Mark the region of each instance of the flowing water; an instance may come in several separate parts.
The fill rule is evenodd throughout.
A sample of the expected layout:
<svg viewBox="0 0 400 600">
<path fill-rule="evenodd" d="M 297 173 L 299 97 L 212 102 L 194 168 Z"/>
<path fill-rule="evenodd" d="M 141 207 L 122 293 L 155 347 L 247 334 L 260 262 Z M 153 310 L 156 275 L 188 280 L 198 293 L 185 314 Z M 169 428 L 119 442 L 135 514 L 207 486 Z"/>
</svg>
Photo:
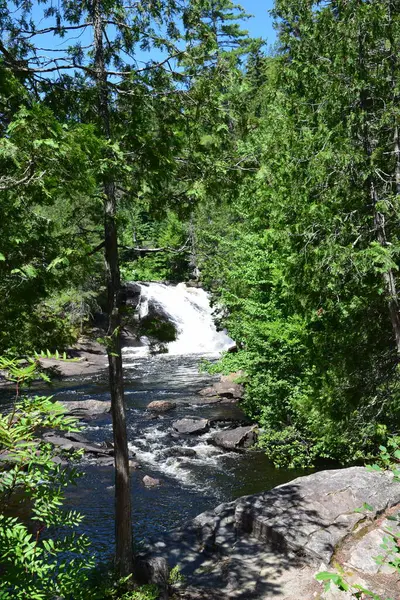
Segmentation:
<svg viewBox="0 0 400 600">
<path fill-rule="evenodd" d="M 265 490 L 298 476 L 300 472 L 275 470 L 262 452 L 254 451 L 243 453 L 225 452 L 208 443 L 211 434 L 219 428 L 230 427 L 232 420 L 241 422 L 246 419 L 240 409 L 232 404 L 203 405 L 198 392 L 216 379 L 198 370 L 202 358 L 214 360 L 220 351 L 233 343 L 224 332 L 216 332 L 207 295 L 203 290 L 188 288 L 182 284 L 171 286 L 153 283 L 143 286 L 139 310 L 145 316 L 150 301 L 159 303 L 178 329 L 177 340 L 169 344 L 169 353 L 150 357 L 145 339 L 141 348 L 124 348 L 126 404 L 129 446 L 142 468 L 132 472 L 131 482 L 133 503 L 134 533 L 136 542 L 177 526 L 224 501 L 229 501 L 243 495 Z M 81 467 L 85 474 L 68 496 L 68 505 L 81 511 L 86 517 L 81 529 L 89 535 L 99 556 L 106 557 L 112 553 L 114 540 L 113 517 L 114 506 L 113 469 L 85 461 Z M 109 400 L 106 371 L 96 376 L 54 383 L 52 392 L 57 400 L 81 400 L 88 399 Z M 213 420 L 212 432 L 199 436 L 182 436 L 173 431 L 171 422 L 185 416 L 200 416 Z M 89 422 L 83 434 L 93 441 L 112 440 L 112 428 L 109 416 Z M 154 419 L 145 408 L 152 400 L 173 400 L 178 408 Z M 165 451 L 173 445 L 193 449 L 196 455 L 189 457 L 178 456 L 168 457 Z M 162 480 L 157 488 L 146 489 L 141 481 L 145 474 Z"/>
<path fill-rule="evenodd" d="M 169 355 L 175 355 L 184 356 L 192 354 L 213 354 L 217 356 L 222 351 L 233 345 L 233 340 L 223 331 L 217 331 L 214 322 L 214 315 L 209 300 L 208 294 L 201 288 L 188 287 L 183 283 L 173 286 L 159 283 L 140 284 L 141 292 L 138 307 L 138 315 L 141 320 L 148 315 L 150 310 L 165 316 L 175 326 L 177 333 L 177 339 L 167 345 Z M 124 352 L 125 360 L 125 366 L 130 367 L 131 359 L 138 355 L 147 355 L 149 348 L 149 341 L 144 336 L 141 348 L 126 348 Z"/>
</svg>

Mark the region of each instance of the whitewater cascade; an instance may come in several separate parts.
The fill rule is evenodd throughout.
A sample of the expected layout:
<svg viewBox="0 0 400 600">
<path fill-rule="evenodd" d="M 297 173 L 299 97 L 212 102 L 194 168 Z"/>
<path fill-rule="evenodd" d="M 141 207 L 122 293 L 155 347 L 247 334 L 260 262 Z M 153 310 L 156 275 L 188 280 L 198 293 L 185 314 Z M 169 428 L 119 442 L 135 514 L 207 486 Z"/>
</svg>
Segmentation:
<svg viewBox="0 0 400 600">
<path fill-rule="evenodd" d="M 149 305 L 159 307 L 161 311 L 175 327 L 177 331 L 177 340 L 165 344 L 170 355 L 202 354 L 217 354 L 233 345 L 233 341 L 225 331 L 217 331 L 214 321 L 208 293 L 200 288 L 188 287 L 184 282 L 176 285 L 168 285 L 159 283 L 140 284 L 141 292 L 138 308 L 139 319 L 142 319 L 149 314 Z M 149 351 L 149 342 L 144 336 L 141 340 L 141 347 L 131 347 L 123 349 L 124 357 L 128 358 L 140 355 L 145 356 Z"/>
</svg>

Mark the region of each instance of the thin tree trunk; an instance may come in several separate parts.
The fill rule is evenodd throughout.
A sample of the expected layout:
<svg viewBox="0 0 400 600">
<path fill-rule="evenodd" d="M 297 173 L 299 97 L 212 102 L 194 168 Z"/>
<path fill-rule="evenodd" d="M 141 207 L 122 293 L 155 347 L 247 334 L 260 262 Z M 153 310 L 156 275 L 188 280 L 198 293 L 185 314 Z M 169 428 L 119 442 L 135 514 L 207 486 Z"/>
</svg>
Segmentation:
<svg viewBox="0 0 400 600">
<path fill-rule="evenodd" d="M 116 195 L 115 182 L 107 177 L 104 180 L 104 216 L 105 258 L 107 289 L 108 335 L 109 342 L 107 346 L 113 429 L 115 472 L 115 532 L 116 542 L 115 559 L 117 571 L 122 578 L 133 572 L 133 557 L 131 503 L 128 450 L 124 398 L 120 329 L 121 321 L 119 306 L 120 278 L 116 218 Z M 93 11 L 96 81 L 98 89 L 98 102 L 99 118 L 104 135 L 111 138 L 107 76 L 104 58 L 102 19 L 100 0 L 93 0 Z"/>
</svg>

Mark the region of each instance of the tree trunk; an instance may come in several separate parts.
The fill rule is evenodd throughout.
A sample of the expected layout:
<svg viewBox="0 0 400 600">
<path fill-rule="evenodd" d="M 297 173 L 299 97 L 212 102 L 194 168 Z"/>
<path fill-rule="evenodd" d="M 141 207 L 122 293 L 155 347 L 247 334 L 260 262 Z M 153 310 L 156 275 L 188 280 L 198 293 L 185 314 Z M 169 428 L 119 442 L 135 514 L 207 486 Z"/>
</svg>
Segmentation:
<svg viewBox="0 0 400 600">
<path fill-rule="evenodd" d="M 115 561 L 118 574 L 123 577 L 133 572 L 133 557 L 131 503 L 128 450 L 124 398 L 120 327 L 121 323 L 120 310 L 120 278 L 116 221 L 116 195 L 115 182 L 106 176 L 103 182 L 104 190 L 104 219 L 105 261 L 107 286 L 108 342 L 107 346 L 113 429 L 115 469 L 115 536 L 116 540 Z M 96 80 L 98 91 L 98 108 L 100 125 L 106 138 L 111 138 L 107 76 L 104 58 L 102 19 L 100 0 L 93 0 L 93 16 Z"/>
</svg>

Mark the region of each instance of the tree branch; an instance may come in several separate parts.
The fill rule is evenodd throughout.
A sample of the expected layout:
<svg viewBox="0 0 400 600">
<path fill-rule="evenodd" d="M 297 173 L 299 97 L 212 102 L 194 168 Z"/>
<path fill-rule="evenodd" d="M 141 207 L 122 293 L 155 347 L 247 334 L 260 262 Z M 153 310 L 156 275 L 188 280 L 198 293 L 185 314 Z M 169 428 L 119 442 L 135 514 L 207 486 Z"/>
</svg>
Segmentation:
<svg viewBox="0 0 400 600">
<path fill-rule="evenodd" d="M 31 161 L 26 169 L 23 174 L 22 178 L 18 180 L 14 179 L 11 177 L 0 177 L 0 191 L 4 191 L 13 189 L 21 185 L 26 185 L 31 182 L 34 177 L 34 171 L 33 169 L 34 163 Z M 40 177 L 44 175 L 44 172 L 37 176 Z"/>
</svg>

